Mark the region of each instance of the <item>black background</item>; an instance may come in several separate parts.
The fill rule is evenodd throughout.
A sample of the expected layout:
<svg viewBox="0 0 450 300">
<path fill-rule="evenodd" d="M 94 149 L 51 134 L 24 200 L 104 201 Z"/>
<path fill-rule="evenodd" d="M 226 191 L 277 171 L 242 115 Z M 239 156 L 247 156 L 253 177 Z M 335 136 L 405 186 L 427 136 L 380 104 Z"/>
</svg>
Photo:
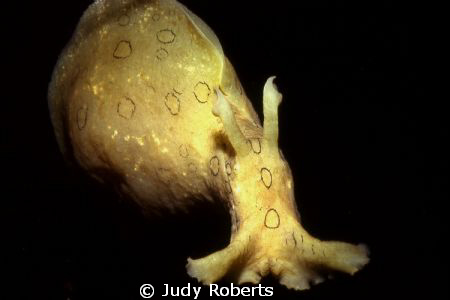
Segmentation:
<svg viewBox="0 0 450 300">
<path fill-rule="evenodd" d="M 443 242 L 449 237 L 443 205 L 448 199 L 448 154 L 444 156 L 444 141 L 448 140 L 448 127 L 444 126 L 444 115 L 448 115 L 438 101 L 430 97 L 425 83 L 428 76 L 429 44 L 426 11 L 386 0 L 370 4 L 338 3 L 330 1 L 184 1 L 183 2 L 211 26 L 221 41 L 225 52 L 235 67 L 245 89 L 261 117 L 263 84 L 270 75 L 277 75 L 276 82 L 284 97 L 280 110 L 280 145 L 293 170 L 296 196 L 304 227 L 317 238 L 367 243 L 371 251 L 371 261 L 363 270 L 352 276 L 336 274 L 335 278 L 303 292 L 288 291 L 269 276 L 261 281 L 264 286 L 274 286 L 274 298 L 328 299 L 332 298 L 371 299 L 398 297 L 404 299 L 448 299 L 448 264 L 444 257 Z M 49 119 L 46 98 L 47 86 L 58 55 L 69 39 L 81 14 L 91 1 L 78 1 L 35 1 L 4 10 L 2 43 L 4 75 L 7 80 L 3 102 L 1 155 L 3 159 L 2 203 L 5 207 L 3 243 L 6 247 L 6 277 L 12 282 L 1 293 L 11 293 L 5 299 L 138 299 L 138 289 L 142 283 L 152 283 L 160 294 L 163 282 L 178 286 L 198 283 L 185 273 L 186 257 L 198 258 L 225 247 L 229 238 L 230 222 L 227 211 L 219 204 L 203 204 L 190 214 L 149 219 L 144 218 L 136 207 L 66 167 L 57 147 Z"/>
</svg>

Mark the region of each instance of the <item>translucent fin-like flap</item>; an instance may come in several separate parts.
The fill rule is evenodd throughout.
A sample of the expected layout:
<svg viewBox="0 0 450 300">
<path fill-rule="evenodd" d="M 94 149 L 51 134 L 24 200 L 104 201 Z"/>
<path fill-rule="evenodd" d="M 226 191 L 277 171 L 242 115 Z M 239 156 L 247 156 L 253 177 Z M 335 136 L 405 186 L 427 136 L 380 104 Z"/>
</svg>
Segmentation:
<svg viewBox="0 0 450 300">
<path fill-rule="evenodd" d="M 187 7 L 180 3 L 176 1 L 174 1 L 184 12 L 188 18 L 203 37 L 210 42 L 212 46 L 216 49 L 217 53 L 220 58 L 222 62 L 222 67 L 223 65 L 224 57 L 224 53 L 222 47 L 218 38 L 211 28 L 201 19 L 187 8 Z"/>
</svg>

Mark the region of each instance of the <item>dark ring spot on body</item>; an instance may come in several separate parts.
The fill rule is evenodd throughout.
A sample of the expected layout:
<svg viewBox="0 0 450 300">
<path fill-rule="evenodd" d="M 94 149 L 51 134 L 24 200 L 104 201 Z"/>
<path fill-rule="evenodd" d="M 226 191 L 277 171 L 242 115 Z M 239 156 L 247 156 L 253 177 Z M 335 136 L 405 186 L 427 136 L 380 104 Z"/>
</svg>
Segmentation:
<svg viewBox="0 0 450 300">
<path fill-rule="evenodd" d="M 278 228 L 280 224 L 280 219 L 278 213 L 275 209 L 271 208 L 266 213 L 264 223 L 265 227 L 272 229 Z"/>
<path fill-rule="evenodd" d="M 217 176 L 219 172 L 219 160 L 217 156 L 215 156 L 211 158 L 210 163 L 210 168 L 212 175 Z"/>
<path fill-rule="evenodd" d="M 126 26 L 128 25 L 130 21 L 130 17 L 126 14 L 122 15 L 118 18 L 118 24 L 121 26 Z"/>
<path fill-rule="evenodd" d="M 126 97 L 120 101 L 117 106 L 117 112 L 121 117 L 126 119 L 128 120 L 132 118 L 134 114 L 136 107 L 135 103 L 134 102 L 131 98 Z"/>
<path fill-rule="evenodd" d="M 193 163 L 189 163 L 188 166 L 189 171 L 193 173 L 196 173 L 197 169 L 196 165 Z"/>
<path fill-rule="evenodd" d="M 77 125 L 79 130 L 81 130 L 85 128 L 87 121 L 87 116 L 88 110 L 87 106 L 82 106 L 77 112 Z"/>
<path fill-rule="evenodd" d="M 211 94 L 211 90 L 209 86 L 206 82 L 199 82 L 195 85 L 194 90 L 194 95 L 198 102 L 202 103 L 206 103 L 207 102 L 209 97 Z"/>
<path fill-rule="evenodd" d="M 159 48 L 156 52 L 156 56 L 158 60 L 163 60 L 168 57 L 169 54 L 167 50 L 163 48 Z"/>
<path fill-rule="evenodd" d="M 163 44 L 168 44 L 173 43 L 176 37 L 176 34 L 170 29 L 165 29 L 158 31 L 156 35 L 159 42 Z"/>
<path fill-rule="evenodd" d="M 232 173 L 232 170 L 230 162 L 227 162 L 226 165 L 226 172 L 229 177 Z"/>
<path fill-rule="evenodd" d="M 165 104 L 167 108 L 172 115 L 177 115 L 180 111 L 180 101 L 177 96 L 173 93 L 168 93 L 165 97 Z"/>
<path fill-rule="evenodd" d="M 159 21 L 160 17 L 160 14 L 158 13 L 154 13 L 152 16 L 152 20 L 155 21 Z"/>
<path fill-rule="evenodd" d="M 266 187 L 268 190 L 271 186 L 272 182 L 272 175 L 269 169 L 265 168 L 262 168 L 260 172 L 261 172 L 261 179 L 263 183 Z"/>
<path fill-rule="evenodd" d="M 248 143 L 250 143 L 252 149 L 255 154 L 260 154 L 261 152 L 261 146 L 260 139 L 258 138 L 252 138 L 248 140 Z"/>
<path fill-rule="evenodd" d="M 231 194 L 232 193 L 232 189 L 231 184 L 228 180 L 227 182 L 226 180 L 225 185 L 227 193 Z"/>
<path fill-rule="evenodd" d="M 179 148 L 179 153 L 181 157 L 186 158 L 187 158 L 189 154 L 187 148 L 183 143 Z"/>
<path fill-rule="evenodd" d="M 121 40 L 116 46 L 113 55 L 113 57 L 117 59 L 122 59 L 126 58 L 130 56 L 132 52 L 132 47 L 130 42 L 125 40 Z"/>
</svg>

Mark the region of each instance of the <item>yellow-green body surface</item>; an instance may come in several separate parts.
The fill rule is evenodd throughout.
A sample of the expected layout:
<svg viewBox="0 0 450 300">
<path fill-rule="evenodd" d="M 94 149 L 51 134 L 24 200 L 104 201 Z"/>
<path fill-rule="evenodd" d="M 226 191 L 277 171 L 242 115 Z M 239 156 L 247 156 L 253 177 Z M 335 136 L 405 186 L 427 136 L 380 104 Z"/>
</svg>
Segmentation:
<svg viewBox="0 0 450 300">
<path fill-rule="evenodd" d="M 264 88 L 264 127 L 260 122 L 217 38 L 211 29 L 185 7 L 175 0 L 97 0 L 85 12 L 71 40 L 59 58 L 49 89 L 49 105 L 52 120 L 60 147 L 67 158 L 73 160 L 98 180 L 114 184 L 121 192 L 137 202 L 144 210 L 156 212 L 160 210 L 189 210 L 196 201 L 221 199 L 229 205 L 233 225 L 230 245 L 222 250 L 200 259 L 188 259 L 187 272 L 204 283 L 211 283 L 230 273 L 236 282 L 259 282 L 260 278 L 270 272 L 279 277 L 281 283 L 290 288 L 303 289 L 322 280 L 318 269 L 335 269 L 353 274 L 368 262 L 367 249 L 362 245 L 357 246 L 340 242 L 326 242 L 313 238 L 302 228 L 294 197 L 292 176 L 288 165 L 278 148 L 278 126 L 277 109 L 282 97 L 273 83 L 273 77 L 269 78 Z"/>
</svg>

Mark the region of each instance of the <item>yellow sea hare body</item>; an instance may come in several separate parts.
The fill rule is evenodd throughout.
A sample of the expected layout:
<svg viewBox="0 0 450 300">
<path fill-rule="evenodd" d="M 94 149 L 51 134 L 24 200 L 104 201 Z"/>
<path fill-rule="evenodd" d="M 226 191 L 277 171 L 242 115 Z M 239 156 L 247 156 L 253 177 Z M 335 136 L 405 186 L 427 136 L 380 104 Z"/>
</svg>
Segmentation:
<svg viewBox="0 0 450 300">
<path fill-rule="evenodd" d="M 204 283 L 212 283 L 231 273 L 237 283 L 249 282 L 258 283 L 261 277 L 271 272 L 280 278 L 280 282 L 289 288 L 306 289 L 312 284 L 322 281 L 318 269 L 333 269 L 353 274 L 368 262 L 367 250 L 364 246 L 332 241 L 321 241 L 309 235 L 301 225 L 294 197 L 292 176 L 288 165 L 278 148 L 278 121 L 277 110 L 282 97 L 270 77 L 265 84 L 263 100 L 264 127 L 260 122 L 216 36 L 205 23 L 181 4 L 173 0 L 97 0 L 87 10 L 81 19 L 72 39 L 59 58 L 49 89 L 49 104 L 51 116 L 59 144 L 66 157 L 75 161 L 85 170 L 100 181 L 112 183 L 148 211 L 187 209 L 199 199 L 223 199 L 229 205 L 232 221 L 231 244 L 222 250 L 200 259 L 188 259 L 187 270 L 189 274 Z"/>
</svg>

